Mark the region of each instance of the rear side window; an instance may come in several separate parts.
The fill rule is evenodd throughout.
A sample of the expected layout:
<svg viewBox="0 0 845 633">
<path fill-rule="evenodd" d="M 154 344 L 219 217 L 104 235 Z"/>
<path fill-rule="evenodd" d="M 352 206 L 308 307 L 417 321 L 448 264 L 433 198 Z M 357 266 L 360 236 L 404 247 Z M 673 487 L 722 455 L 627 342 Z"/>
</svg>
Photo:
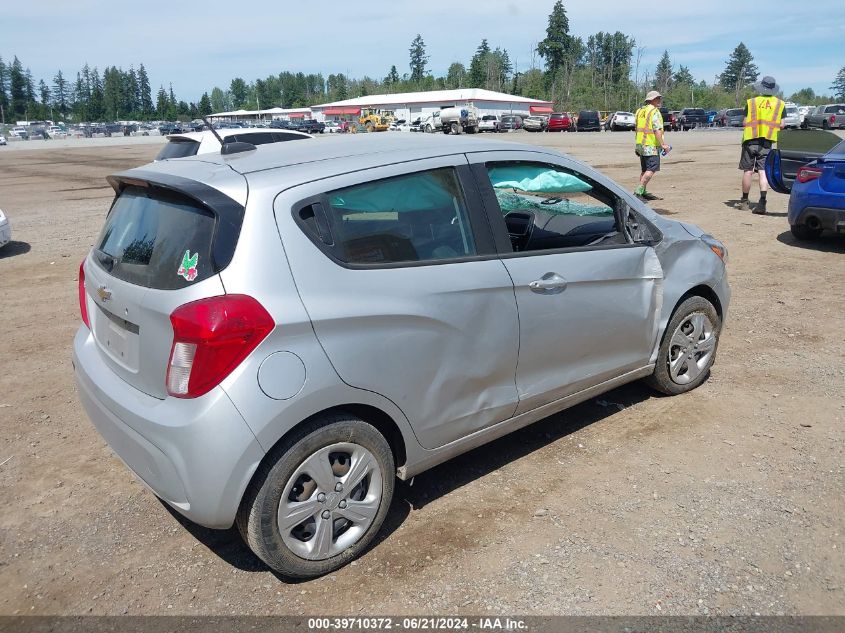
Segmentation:
<svg viewBox="0 0 845 633">
<path fill-rule="evenodd" d="M 192 156 L 196 155 L 198 151 L 200 143 L 195 140 L 174 138 L 168 141 L 156 157 L 156 160 L 162 160 Z"/>
<path fill-rule="evenodd" d="M 115 201 L 94 251 L 95 259 L 105 270 L 118 279 L 140 286 L 165 290 L 181 288 L 212 276 L 215 272 L 212 262 L 212 251 L 215 227 L 215 214 L 187 198 L 141 187 L 127 187 Z"/>
<path fill-rule="evenodd" d="M 384 264 L 446 260 L 476 255 L 476 246 L 463 193 L 454 169 L 444 168 L 376 181 L 330 192 L 323 198 L 324 202 L 313 204 L 297 213 L 302 227 L 329 246 L 330 253 L 340 261 L 351 264 Z"/>
</svg>

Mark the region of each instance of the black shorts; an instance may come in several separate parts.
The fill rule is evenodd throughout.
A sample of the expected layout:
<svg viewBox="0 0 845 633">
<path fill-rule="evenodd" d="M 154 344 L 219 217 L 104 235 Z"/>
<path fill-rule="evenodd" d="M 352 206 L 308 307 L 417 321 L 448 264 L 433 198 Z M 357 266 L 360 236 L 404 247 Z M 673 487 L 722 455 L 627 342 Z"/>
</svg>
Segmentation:
<svg viewBox="0 0 845 633">
<path fill-rule="evenodd" d="M 766 158 L 773 144 L 770 140 L 758 138 L 743 142 L 741 156 L 739 164 L 739 169 L 745 171 L 764 171 Z"/>
<path fill-rule="evenodd" d="M 660 155 L 654 155 L 652 156 L 640 156 L 641 170 L 643 172 L 649 171 L 654 172 L 660 171 Z"/>
</svg>

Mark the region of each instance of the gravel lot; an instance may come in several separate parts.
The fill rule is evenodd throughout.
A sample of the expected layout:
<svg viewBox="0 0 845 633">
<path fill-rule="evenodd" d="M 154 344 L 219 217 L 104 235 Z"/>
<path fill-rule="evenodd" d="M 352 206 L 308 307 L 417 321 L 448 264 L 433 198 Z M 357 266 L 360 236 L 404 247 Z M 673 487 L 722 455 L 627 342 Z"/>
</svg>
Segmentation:
<svg viewBox="0 0 845 633">
<path fill-rule="evenodd" d="M 769 216 L 755 216 L 733 208 L 739 196 L 739 132 L 709 130 L 670 134 L 674 150 L 650 188 L 666 198 L 653 204 L 662 214 L 697 223 L 729 246 L 733 300 L 713 375 L 700 389 L 678 398 L 659 397 L 635 382 L 458 458 L 398 487 L 395 502 L 377 545 L 354 564 L 316 581 L 290 585 L 276 578 L 242 544 L 235 530 L 214 531 L 189 525 L 173 516 L 113 455 L 90 424 L 77 400 L 70 359 L 71 339 L 79 323 L 76 281 L 78 266 L 99 231 L 112 196 L 105 175 L 152 160 L 163 139 L 153 137 L 21 142 L 0 149 L 0 205 L 11 219 L 14 242 L 0 252 L 0 293 L 3 303 L 0 391 L 0 614 L 542 614 L 845 614 L 845 394 L 845 236 L 829 236 L 815 244 L 796 244 L 787 229 L 785 197 L 770 193 Z M 555 147 L 591 163 L 632 190 L 639 168 L 630 134 L 512 134 L 499 137 Z"/>
</svg>

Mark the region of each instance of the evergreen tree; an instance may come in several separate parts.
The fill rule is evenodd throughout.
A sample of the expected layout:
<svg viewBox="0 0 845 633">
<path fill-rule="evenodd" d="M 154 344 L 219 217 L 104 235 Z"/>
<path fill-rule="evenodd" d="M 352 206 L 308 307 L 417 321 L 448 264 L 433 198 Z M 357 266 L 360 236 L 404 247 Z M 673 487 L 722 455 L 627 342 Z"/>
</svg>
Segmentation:
<svg viewBox="0 0 845 633">
<path fill-rule="evenodd" d="M 89 121 L 88 110 L 89 95 L 87 89 L 82 73 L 78 72 L 74 86 L 73 99 L 73 111 L 77 121 Z"/>
<path fill-rule="evenodd" d="M 831 90 L 833 90 L 834 97 L 838 100 L 845 100 L 845 66 L 843 66 L 837 74 L 831 86 Z"/>
<path fill-rule="evenodd" d="M 42 78 L 39 82 L 38 90 L 41 102 L 41 110 L 44 115 L 38 118 L 46 118 L 51 109 L 50 95 L 51 97 L 50 89 Z"/>
<path fill-rule="evenodd" d="M 212 103 L 210 98 L 207 92 L 202 95 L 197 108 L 199 117 L 206 116 L 213 112 L 212 107 Z"/>
<path fill-rule="evenodd" d="M 140 63 L 138 73 L 139 107 L 142 118 L 147 119 L 151 118 L 154 112 L 151 88 L 147 74 L 144 65 Z"/>
<path fill-rule="evenodd" d="M 683 85 L 693 85 L 695 82 L 693 77 L 688 67 L 680 65 L 677 72 L 674 74 L 673 81 L 674 84 Z"/>
<path fill-rule="evenodd" d="M 669 90 L 672 83 L 673 67 L 668 53 L 665 49 L 663 55 L 657 65 L 655 70 L 654 85 L 657 90 L 662 94 L 666 94 Z"/>
<path fill-rule="evenodd" d="M 9 100 L 9 74 L 10 70 L 3 61 L 1 56 L 0 58 L 0 109 L 2 109 L 3 115 L 3 122 L 5 122 L 5 115 L 9 108 L 10 101 Z"/>
<path fill-rule="evenodd" d="M 743 87 L 756 81 L 759 75 L 757 67 L 753 62 L 753 57 L 744 43 L 740 42 L 734 50 L 726 63 L 725 69 L 720 76 L 720 84 L 728 92 L 738 91 Z"/>
<path fill-rule="evenodd" d="M 123 87 L 124 101 L 123 108 L 125 112 L 132 113 L 133 118 L 139 118 L 141 110 L 140 88 L 137 74 L 133 66 L 130 66 L 129 72 L 124 75 Z"/>
<path fill-rule="evenodd" d="M 53 104 L 63 118 L 67 115 L 69 108 L 69 103 L 70 99 L 68 82 L 64 78 L 61 70 L 59 70 L 53 80 Z"/>
<path fill-rule="evenodd" d="M 425 75 L 426 68 L 429 58 L 426 54 L 426 49 L 425 44 L 420 34 L 417 34 L 411 45 L 409 51 L 410 59 L 411 81 L 415 83 L 420 83 Z"/>
<path fill-rule="evenodd" d="M 247 95 L 247 87 L 246 83 L 243 79 L 238 77 L 232 80 L 229 91 L 230 91 L 234 108 L 238 109 L 242 108 L 246 101 Z"/>
<path fill-rule="evenodd" d="M 19 59 L 15 56 L 11 65 L 9 74 L 10 96 L 10 114 L 9 119 L 12 120 L 25 117 L 27 109 L 27 99 L 26 80 L 22 65 Z"/>
<path fill-rule="evenodd" d="M 469 87 L 477 88 L 481 88 L 485 87 L 487 76 L 487 63 L 491 50 L 485 37 L 477 49 L 471 60 L 467 78 Z"/>
<path fill-rule="evenodd" d="M 550 75 L 554 76 L 558 70 L 568 63 L 572 64 L 573 39 L 569 34 L 569 21 L 562 0 L 556 0 L 548 20 L 548 25 L 546 31 L 546 38 L 538 44 L 537 53 L 544 58 Z"/>
<path fill-rule="evenodd" d="M 167 93 L 162 85 L 157 93 L 156 110 L 157 117 L 164 121 L 167 117 L 169 106 L 169 102 Z"/>
<path fill-rule="evenodd" d="M 90 73 L 91 90 L 90 99 L 88 106 L 88 113 L 92 121 L 100 121 L 105 118 L 103 86 L 96 66 Z"/>
<path fill-rule="evenodd" d="M 213 87 L 210 98 L 210 113 L 219 113 L 227 110 L 227 104 L 224 92 L 218 87 Z"/>
<path fill-rule="evenodd" d="M 457 89 L 463 87 L 467 79 L 467 71 L 463 64 L 459 62 L 453 62 L 449 67 L 446 78 L 445 84 L 448 89 Z"/>
<path fill-rule="evenodd" d="M 389 92 L 394 92 L 396 87 L 400 84 L 400 78 L 396 66 L 392 64 L 390 71 L 383 81 L 384 85 L 387 87 Z"/>
</svg>

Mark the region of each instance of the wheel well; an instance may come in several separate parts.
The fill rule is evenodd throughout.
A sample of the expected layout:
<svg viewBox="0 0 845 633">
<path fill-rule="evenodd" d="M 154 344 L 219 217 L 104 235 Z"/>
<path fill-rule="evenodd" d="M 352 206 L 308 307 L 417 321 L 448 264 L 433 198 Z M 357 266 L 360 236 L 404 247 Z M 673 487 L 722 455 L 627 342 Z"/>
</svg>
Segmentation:
<svg viewBox="0 0 845 633">
<path fill-rule="evenodd" d="M 395 464 L 397 468 L 405 464 L 407 455 L 404 441 L 401 431 L 395 422 L 388 414 L 373 406 L 361 404 L 348 404 L 329 408 L 314 414 L 298 423 L 290 429 L 267 451 L 267 455 L 271 454 L 276 447 L 283 442 L 292 434 L 304 425 L 312 424 L 320 418 L 328 414 L 349 413 L 372 425 L 385 437 L 392 451 Z"/>
<path fill-rule="evenodd" d="M 717 294 L 708 286 L 704 285 L 699 285 L 689 290 L 682 296 L 680 298 L 673 309 L 672 315 L 677 310 L 678 306 L 687 299 L 693 296 L 699 296 L 709 301 L 715 308 L 721 322 L 723 315 L 722 307 Z"/>
</svg>

